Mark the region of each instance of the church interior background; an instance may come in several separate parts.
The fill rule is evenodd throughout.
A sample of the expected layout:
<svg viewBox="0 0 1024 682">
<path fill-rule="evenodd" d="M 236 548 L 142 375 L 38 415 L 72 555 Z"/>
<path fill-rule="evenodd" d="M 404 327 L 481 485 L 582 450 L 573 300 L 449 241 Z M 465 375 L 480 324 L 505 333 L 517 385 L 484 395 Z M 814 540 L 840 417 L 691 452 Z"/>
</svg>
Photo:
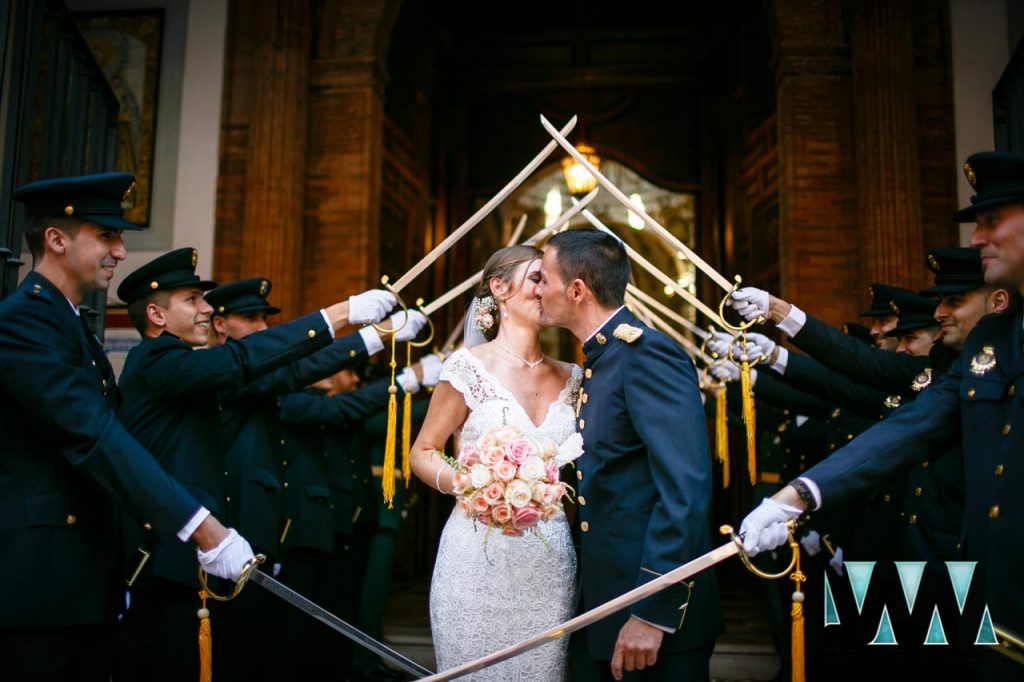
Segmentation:
<svg viewBox="0 0 1024 682">
<path fill-rule="evenodd" d="M 506 4 L 435 0 L 66 0 L 0 0 L 3 146 L 0 209 L 5 215 L 4 294 L 30 269 L 10 191 L 36 177 L 114 169 L 127 138 L 125 89 L 132 86 L 150 134 L 135 153 L 150 173 L 149 233 L 139 238 L 119 276 L 159 252 L 186 244 L 200 247 L 200 274 L 222 281 L 257 275 L 270 277 L 281 320 L 400 275 L 498 191 L 548 141 L 538 116 L 559 124 L 578 114 L 573 142 L 590 144 L 612 180 L 719 271 L 783 295 L 834 325 L 857 318 L 869 282 L 924 286 L 924 249 L 961 244 L 965 238 L 949 216 L 969 195 L 958 169 L 968 152 L 983 149 L 1024 150 L 1024 7 L 1009 0 L 733 0 L 717 3 L 522 2 Z M 481 267 L 483 257 L 505 243 L 523 214 L 530 235 L 571 205 L 557 151 L 528 181 L 411 286 L 405 298 L 430 300 Z M 403 527 L 391 598 L 412 632 L 427 621 L 421 598 L 449 503 L 414 482 Z M 590 210 L 638 251 L 715 309 L 721 292 L 610 197 L 601 193 Z M 111 76 L 109 55 L 89 52 L 89 18 L 156 16 L 158 30 L 136 32 L 133 50 L 155 56 L 141 74 Z M 133 341 L 126 314 L 112 294 L 90 304 L 112 354 L 124 353 Z M 715 494 L 712 524 L 737 522 L 752 504 L 750 488 L 736 484 Z M 463 300 L 437 313 L 434 321 L 442 338 L 463 314 Z M 721 569 L 733 594 L 758 589 L 742 570 Z M 548 350 L 569 359 L 578 351 L 566 334 L 550 333 Z M 693 307 L 666 292 L 661 301 L 696 323 L 708 323 Z M 747 643 L 755 656 L 772 648 L 754 631 Z M 662 287 L 640 271 L 641 289 L 661 293 Z M 730 628 L 744 632 L 744 614 L 731 613 Z"/>
</svg>

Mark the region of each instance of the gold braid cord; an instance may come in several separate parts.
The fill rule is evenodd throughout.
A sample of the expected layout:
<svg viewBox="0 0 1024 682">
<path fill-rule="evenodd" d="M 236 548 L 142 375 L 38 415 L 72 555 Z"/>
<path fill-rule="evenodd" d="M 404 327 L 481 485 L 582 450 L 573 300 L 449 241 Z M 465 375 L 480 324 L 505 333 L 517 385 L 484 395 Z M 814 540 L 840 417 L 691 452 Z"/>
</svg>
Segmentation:
<svg viewBox="0 0 1024 682">
<path fill-rule="evenodd" d="M 753 394 L 751 384 L 751 368 L 745 352 L 742 358 L 740 377 L 741 381 L 743 419 L 745 424 L 747 451 L 748 474 L 751 486 L 756 485 L 756 418 Z"/>
<path fill-rule="evenodd" d="M 405 391 L 403 401 L 402 440 L 402 471 L 406 489 L 408 489 L 411 476 L 411 463 L 410 459 L 411 443 L 412 419 L 412 396 L 411 392 Z M 412 344 L 407 342 L 407 367 L 411 367 L 412 363 L 411 358 Z"/>
<path fill-rule="evenodd" d="M 722 489 L 728 488 L 730 484 L 730 475 L 729 452 L 727 417 L 727 390 L 723 382 L 716 395 L 716 456 L 722 467 Z"/>
<path fill-rule="evenodd" d="M 198 592 L 201 600 L 201 608 L 196 612 L 200 621 L 198 633 L 198 640 L 200 667 L 199 682 L 212 682 L 212 633 L 208 610 L 206 606 L 207 594 L 205 589 Z"/>
<path fill-rule="evenodd" d="M 395 335 L 391 334 L 391 358 L 390 362 L 391 374 L 391 383 L 389 390 L 386 439 L 383 460 L 382 492 L 384 501 L 388 504 L 389 509 L 393 508 L 393 500 L 395 492 L 395 469 L 397 410 L 397 388 L 395 384 L 396 374 L 396 344 Z"/>
</svg>

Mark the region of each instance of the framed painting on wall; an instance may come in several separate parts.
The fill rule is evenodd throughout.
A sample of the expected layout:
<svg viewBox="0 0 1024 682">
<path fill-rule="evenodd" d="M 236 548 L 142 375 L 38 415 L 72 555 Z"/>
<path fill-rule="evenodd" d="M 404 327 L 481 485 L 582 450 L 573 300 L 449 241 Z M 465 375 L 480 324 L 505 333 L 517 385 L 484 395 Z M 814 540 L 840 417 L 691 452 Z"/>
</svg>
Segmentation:
<svg viewBox="0 0 1024 682">
<path fill-rule="evenodd" d="M 111 12 L 75 13 L 75 19 L 92 53 L 113 89 L 120 103 L 115 167 L 120 171 L 132 173 L 136 179 L 136 189 L 128 197 L 125 219 L 147 227 L 151 222 L 151 214 L 158 84 L 159 80 L 164 19 L 164 9 Z"/>
</svg>

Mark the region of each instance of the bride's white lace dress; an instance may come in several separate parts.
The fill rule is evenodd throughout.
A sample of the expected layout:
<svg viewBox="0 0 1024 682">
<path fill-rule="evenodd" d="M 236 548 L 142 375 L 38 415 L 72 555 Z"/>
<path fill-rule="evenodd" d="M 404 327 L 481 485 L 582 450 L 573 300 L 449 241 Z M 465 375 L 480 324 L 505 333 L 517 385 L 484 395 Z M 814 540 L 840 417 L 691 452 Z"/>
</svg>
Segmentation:
<svg viewBox="0 0 1024 682">
<path fill-rule="evenodd" d="M 568 526 L 564 514 L 539 524 L 544 541 L 529 532 L 520 537 L 508 537 L 475 523 L 455 507 L 443 531 L 432 579 L 430 598 L 431 627 L 439 671 L 448 669 L 501 649 L 570 619 L 572 613 L 576 559 Z M 462 349 L 449 356 L 439 377 L 460 392 L 471 411 L 459 434 L 459 442 L 472 442 L 490 427 L 504 424 L 517 426 L 532 437 L 561 444 L 574 433 L 575 400 L 580 383 L 580 369 L 574 366 L 572 375 L 540 425 L 535 425 L 518 402 L 468 350 Z M 560 681 L 566 678 L 568 637 L 561 639 L 460 679 L 506 681 Z"/>
</svg>

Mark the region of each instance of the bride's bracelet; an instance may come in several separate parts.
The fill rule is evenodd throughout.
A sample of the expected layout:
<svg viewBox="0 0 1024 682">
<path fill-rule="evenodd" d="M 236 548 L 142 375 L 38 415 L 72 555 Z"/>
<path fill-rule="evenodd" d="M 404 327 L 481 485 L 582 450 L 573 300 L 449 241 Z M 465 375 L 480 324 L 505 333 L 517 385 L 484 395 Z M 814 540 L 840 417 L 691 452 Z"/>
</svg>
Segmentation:
<svg viewBox="0 0 1024 682">
<path fill-rule="evenodd" d="M 439 482 L 440 476 L 443 471 L 445 465 L 443 463 L 438 469 L 435 478 L 435 487 L 438 491 L 443 493 L 445 492 L 441 487 Z"/>
</svg>

